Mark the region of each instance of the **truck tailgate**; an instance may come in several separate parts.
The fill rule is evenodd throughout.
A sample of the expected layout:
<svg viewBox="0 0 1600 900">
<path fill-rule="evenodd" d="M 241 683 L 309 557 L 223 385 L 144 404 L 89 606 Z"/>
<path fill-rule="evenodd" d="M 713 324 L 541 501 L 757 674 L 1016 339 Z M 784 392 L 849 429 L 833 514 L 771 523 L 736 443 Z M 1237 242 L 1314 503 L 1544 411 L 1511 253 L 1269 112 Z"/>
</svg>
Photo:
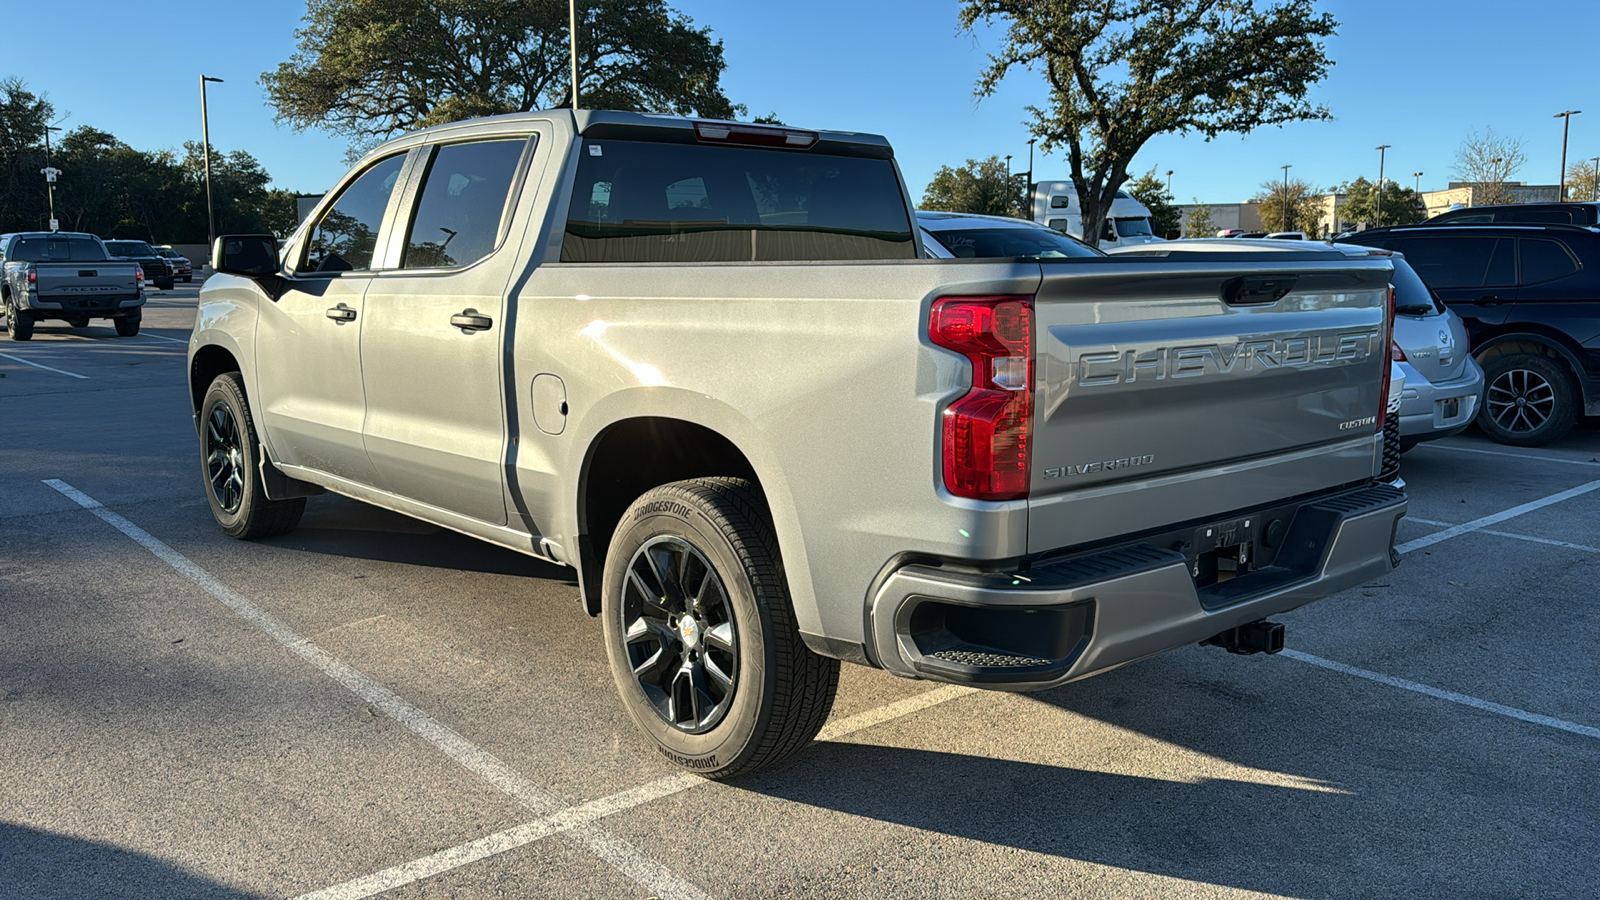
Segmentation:
<svg viewBox="0 0 1600 900">
<path fill-rule="evenodd" d="M 137 292 L 136 263 L 109 260 L 85 262 L 41 262 L 33 264 L 37 277 L 37 291 L 41 299 L 54 302 L 64 299 L 87 299 L 116 295 L 132 295 Z"/>
<path fill-rule="evenodd" d="M 1390 264 L 1380 257 L 1242 260 L 1235 254 L 1218 261 L 1187 253 L 1182 260 L 1144 259 L 1047 262 L 1035 303 L 1037 371 L 1029 512 L 1029 551 L 1043 552 L 1228 513 L 1361 481 L 1373 475 L 1382 379 L 1388 360 L 1385 323 Z"/>
</svg>

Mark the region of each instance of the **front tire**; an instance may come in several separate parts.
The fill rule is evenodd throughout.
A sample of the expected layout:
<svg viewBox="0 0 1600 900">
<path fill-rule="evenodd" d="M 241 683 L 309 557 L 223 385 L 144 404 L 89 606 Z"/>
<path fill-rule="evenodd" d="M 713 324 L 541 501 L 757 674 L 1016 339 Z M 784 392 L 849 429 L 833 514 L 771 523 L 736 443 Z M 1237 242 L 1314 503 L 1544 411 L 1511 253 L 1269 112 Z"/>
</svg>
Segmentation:
<svg viewBox="0 0 1600 900">
<path fill-rule="evenodd" d="M 1566 367 L 1546 356 L 1531 352 L 1512 352 L 1484 360 L 1485 384 L 1483 404 L 1476 421 L 1484 432 L 1495 441 L 1514 446 L 1542 446 L 1565 436 L 1578 420 L 1580 398 L 1577 386 Z"/>
<path fill-rule="evenodd" d="M 17 309 L 12 303 L 8 302 L 3 306 L 6 317 L 6 330 L 11 340 L 16 341 L 26 341 L 31 339 L 33 335 L 34 321 L 30 312 Z"/>
<path fill-rule="evenodd" d="M 732 777 L 780 761 L 806 746 L 825 723 L 837 689 L 839 662 L 813 653 L 800 637 L 773 528 L 761 493 L 747 480 L 717 477 L 677 482 L 656 488 L 634 501 L 616 528 L 606 560 L 602 593 L 602 617 L 608 657 L 624 707 L 658 750 L 676 765 L 711 778 Z"/>
<path fill-rule="evenodd" d="M 277 501 L 268 499 L 261 482 L 259 467 L 261 449 L 250 413 L 241 375 L 230 371 L 215 378 L 202 401 L 200 420 L 201 468 L 211 511 L 223 532 L 237 539 L 253 539 L 280 535 L 295 529 L 303 513 L 306 498 Z"/>
</svg>

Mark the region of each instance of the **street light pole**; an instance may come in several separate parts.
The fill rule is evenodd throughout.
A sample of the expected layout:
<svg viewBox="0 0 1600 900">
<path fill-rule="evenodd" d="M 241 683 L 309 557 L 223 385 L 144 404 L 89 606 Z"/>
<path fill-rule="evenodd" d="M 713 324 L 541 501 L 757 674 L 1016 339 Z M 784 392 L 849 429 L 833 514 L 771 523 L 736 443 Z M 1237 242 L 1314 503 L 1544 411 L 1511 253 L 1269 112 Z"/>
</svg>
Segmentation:
<svg viewBox="0 0 1600 900">
<path fill-rule="evenodd" d="M 575 113 L 579 103 L 579 89 L 578 66 L 576 31 L 576 0 L 569 0 L 569 37 L 571 68 L 572 96 L 572 107 Z"/>
<path fill-rule="evenodd" d="M 1420 177 L 1426 173 L 1418 171 L 1412 174 L 1416 180 L 1414 186 L 1414 193 L 1420 193 Z"/>
<path fill-rule="evenodd" d="M 1292 165 L 1287 164 L 1281 167 L 1284 172 L 1282 203 L 1282 226 L 1281 231 L 1285 232 L 1289 232 L 1289 197 L 1288 172 Z"/>
<path fill-rule="evenodd" d="M 1382 227 L 1381 213 L 1382 201 L 1382 190 L 1384 183 L 1384 169 L 1386 150 L 1393 146 L 1384 144 L 1377 147 L 1380 152 L 1380 175 L 1377 187 L 1377 193 L 1375 219 L 1376 217 L 1375 227 Z"/>
<path fill-rule="evenodd" d="M 214 248 L 216 239 L 209 153 L 209 136 L 206 82 L 222 83 L 224 79 L 202 75 L 200 77 L 200 88 L 202 104 L 203 151 L 204 175 L 206 189 L 208 221 L 208 252 Z"/>
<path fill-rule="evenodd" d="M 1166 170 L 1167 186 L 1167 193 L 1170 198 L 1172 194 L 1171 189 L 1171 180 L 1174 170 Z"/>
<path fill-rule="evenodd" d="M 1593 167 L 1591 171 L 1593 178 L 1591 196 L 1590 200 L 1600 201 L 1600 157 L 1596 157 L 1591 159 Z"/>
<path fill-rule="evenodd" d="M 1565 175 L 1565 170 L 1570 124 L 1570 116 L 1582 113 L 1576 110 L 1568 110 L 1553 115 L 1555 117 L 1564 119 L 1560 177 L 1558 181 L 1558 201 L 1564 200 L 1566 196 Z"/>
<path fill-rule="evenodd" d="M 1034 146 L 1037 138 L 1030 138 L 1027 142 L 1029 146 L 1029 163 L 1027 173 L 1028 188 L 1027 193 L 1027 205 L 1026 218 L 1032 219 L 1035 214 L 1033 207 L 1034 201 Z"/>
<path fill-rule="evenodd" d="M 44 173 L 46 177 L 49 214 L 49 221 L 51 225 L 51 232 L 56 230 L 57 220 L 54 210 L 53 199 L 57 173 L 53 166 L 51 143 L 51 132 L 63 130 L 60 127 L 46 125 L 45 129 L 46 159 L 46 166 Z"/>
</svg>

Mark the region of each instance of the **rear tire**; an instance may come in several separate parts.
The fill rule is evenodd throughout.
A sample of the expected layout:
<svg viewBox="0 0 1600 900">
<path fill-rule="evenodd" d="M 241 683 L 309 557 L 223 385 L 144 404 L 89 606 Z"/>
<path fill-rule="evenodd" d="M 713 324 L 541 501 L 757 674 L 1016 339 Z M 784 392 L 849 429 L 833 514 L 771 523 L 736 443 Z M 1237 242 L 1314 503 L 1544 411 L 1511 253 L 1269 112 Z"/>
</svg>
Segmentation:
<svg viewBox="0 0 1600 900">
<path fill-rule="evenodd" d="M 813 653 L 801 639 L 769 514 L 761 493 L 747 480 L 717 477 L 676 482 L 651 490 L 633 502 L 616 528 L 606 560 L 602 594 L 602 618 L 608 656 L 622 702 L 642 732 L 665 757 L 680 767 L 711 778 L 728 778 L 777 762 L 806 747 L 828 718 L 837 688 L 839 662 Z"/>
<path fill-rule="evenodd" d="M 141 318 L 137 317 L 125 317 L 112 320 L 116 331 L 119 336 L 128 337 L 136 336 L 139 332 L 141 323 Z"/>
<path fill-rule="evenodd" d="M 296 528 L 304 510 L 305 498 L 276 501 L 268 499 L 262 484 L 258 465 L 261 458 L 261 449 L 250 413 L 241 375 L 236 372 L 227 372 L 214 379 L 202 402 L 200 420 L 201 469 L 208 501 L 213 515 L 223 532 L 234 538 L 245 540 L 281 535 Z"/>
<path fill-rule="evenodd" d="M 164 280 L 159 280 L 155 282 L 156 287 L 163 290 L 172 290 L 174 287 L 174 281 L 171 279 L 166 279 Z"/>
<path fill-rule="evenodd" d="M 6 317 L 6 330 L 11 340 L 16 341 L 29 341 L 33 335 L 34 320 L 30 312 L 19 310 L 8 301 L 4 306 L 4 310 Z"/>
<path fill-rule="evenodd" d="M 192 276 L 184 276 L 182 279 L 183 283 L 188 284 L 192 282 Z"/>
<path fill-rule="evenodd" d="M 1565 436 L 1575 424 L 1579 415 L 1580 395 L 1572 375 L 1565 365 L 1536 352 L 1515 351 L 1484 359 L 1485 383 L 1482 407 L 1476 421 L 1488 436 L 1499 443 L 1527 447 L 1544 445 Z"/>
</svg>

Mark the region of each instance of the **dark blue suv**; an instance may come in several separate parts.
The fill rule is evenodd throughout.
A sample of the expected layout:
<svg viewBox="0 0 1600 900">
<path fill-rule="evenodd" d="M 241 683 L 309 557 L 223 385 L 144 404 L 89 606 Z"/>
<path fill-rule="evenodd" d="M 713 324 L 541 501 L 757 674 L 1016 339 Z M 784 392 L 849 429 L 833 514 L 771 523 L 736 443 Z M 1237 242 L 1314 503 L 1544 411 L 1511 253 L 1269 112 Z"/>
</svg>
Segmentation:
<svg viewBox="0 0 1600 900">
<path fill-rule="evenodd" d="M 1372 229 L 1349 236 L 1343 241 L 1401 251 L 1429 288 L 1465 321 L 1475 357 L 1485 370 L 1485 393 L 1477 424 L 1497 442 L 1522 446 L 1539 446 L 1564 436 L 1582 415 L 1600 415 L 1600 229 L 1573 225 L 1478 224 L 1413 226 Z"/>
</svg>

